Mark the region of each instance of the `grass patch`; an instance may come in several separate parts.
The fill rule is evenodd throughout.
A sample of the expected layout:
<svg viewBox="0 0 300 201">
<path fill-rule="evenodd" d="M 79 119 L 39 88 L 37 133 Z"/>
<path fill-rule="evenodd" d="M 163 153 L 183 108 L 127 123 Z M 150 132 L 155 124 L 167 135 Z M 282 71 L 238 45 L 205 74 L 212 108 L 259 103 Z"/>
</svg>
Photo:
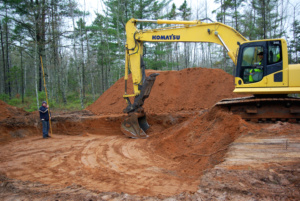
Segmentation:
<svg viewBox="0 0 300 201">
<path fill-rule="evenodd" d="M 61 98 L 56 99 L 50 99 L 48 104 L 49 104 L 51 110 L 54 111 L 76 111 L 84 109 L 93 103 L 93 95 L 91 94 L 86 94 L 86 97 L 84 101 L 84 108 L 81 107 L 81 102 L 79 98 L 78 94 L 72 93 L 74 94 L 68 94 L 67 99 L 67 104 L 64 104 Z M 22 103 L 22 98 L 19 96 L 9 99 L 9 96 L 4 94 L 0 94 L 0 99 L 10 105 L 20 108 L 24 109 L 26 111 L 30 112 L 37 111 L 40 106 L 41 106 L 42 102 L 42 101 L 46 100 L 46 97 L 45 92 L 40 92 L 39 95 L 39 100 L 38 104 L 35 96 L 31 95 L 24 97 L 24 103 Z"/>
</svg>

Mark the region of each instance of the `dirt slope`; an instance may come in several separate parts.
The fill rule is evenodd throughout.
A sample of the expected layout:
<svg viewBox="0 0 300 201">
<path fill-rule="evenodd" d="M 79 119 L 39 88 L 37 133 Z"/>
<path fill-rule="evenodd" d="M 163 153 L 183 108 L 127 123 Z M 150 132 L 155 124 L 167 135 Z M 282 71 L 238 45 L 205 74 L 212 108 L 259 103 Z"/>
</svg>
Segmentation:
<svg viewBox="0 0 300 201">
<path fill-rule="evenodd" d="M 36 135 L 35 134 L 37 130 L 37 124 L 38 114 L 34 113 L 30 113 L 25 111 L 22 109 L 9 105 L 4 102 L 0 100 L 0 145 L 3 144 L 7 143 L 12 140 L 23 138 L 27 136 L 34 135 Z"/>
<path fill-rule="evenodd" d="M 170 128 L 161 133 L 156 133 L 150 140 L 156 154 L 172 158 L 173 160 L 178 162 L 177 171 L 180 169 L 182 174 L 188 174 L 191 176 L 200 175 L 205 170 L 213 167 L 217 164 L 223 161 L 224 155 L 227 151 L 228 146 L 243 133 L 246 133 L 256 128 L 253 125 L 249 124 L 243 120 L 237 115 L 232 115 L 231 113 L 225 112 L 219 109 L 214 108 L 202 115 L 196 115 L 185 122 L 176 126 Z"/>
<path fill-rule="evenodd" d="M 166 71 L 162 72 L 154 71 L 147 71 L 147 75 L 156 72 L 160 74 L 157 78 L 152 89 L 150 96 L 145 102 L 144 108 L 146 112 L 154 113 L 169 112 L 174 112 L 184 110 L 199 110 L 204 108 L 208 108 L 214 105 L 215 103 L 224 98 L 237 97 L 237 95 L 232 92 L 234 88 L 234 77 L 220 69 L 194 68 L 190 68 L 179 71 Z M 123 78 L 119 80 L 103 94 L 91 105 L 87 109 L 98 115 L 103 114 L 112 114 L 121 113 L 126 106 L 125 100 L 121 97 L 124 93 L 124 80 Z M 130 88 L 130 93 L 132 90 L 132 84 L 128 84 Z"/>
<path fill-rule="evenodd" d="M 40 138 L 32 138 L 14 142 L 0 148 L 1 156 L 0 172 L 4 172 L 7 177 L 27 181 L 38 182 L 64 188 L 74 183 L 91 190 L 99 190 L 103 192 L 124 192 L 135 195 L 152 196 L 162 195 L 169 196 L 183 192 L 196 191 L 199 184 L 199 179 L 203 171 L 211 168 L 222 161 L 229 144 L 241 134 L 252 128 L 237 116 L 232 116 L 228 113 L 216 110 L 212 110 L 202 116 L 198 114 L 188 120 L 175 125 L 161 132 L 153 128 L 149 134 L 151 137 L 146 140 L 142 139 L 135 140 L 129 139 L 122 135 L 93 135 L 86 133 L 80 136 L 69 137 L 61 135 L 48 140 L 44 140 Z"/>
<path fill-rule="evenodd" d="M 0 121 L 1 121 L 8 118 L 15 117 L 13 118 L 20 116 L 25 115 L 27 112 L 21 109 L 7 104 L 1 100 L 0 101 Z"/>
</svg>

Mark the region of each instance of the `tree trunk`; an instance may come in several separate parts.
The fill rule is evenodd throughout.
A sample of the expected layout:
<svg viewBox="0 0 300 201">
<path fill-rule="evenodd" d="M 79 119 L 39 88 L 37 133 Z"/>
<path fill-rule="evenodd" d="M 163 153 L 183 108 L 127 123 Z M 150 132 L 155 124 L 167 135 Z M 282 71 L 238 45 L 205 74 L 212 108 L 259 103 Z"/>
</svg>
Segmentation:
<svg viewBox="0 0 300 201">
<path fill-rule="evenodd" d="M 6 34 L 6 60 L 7 74 L 8 82 L 7 80 L 8 85 L 8 89 L 9 99 L 11 99 L 11 80 L 10 69 L 9 54 L 9 48 L 8 35 L 9 29 L 8 31 L 9 27 L 8 29 L 8 23 L 7 20 L 5 24 Z M 7 7 L 6 10 L 6 17 L 8 17 L 7 14 Z"/>
<path fill-rule="evenodd" d="M 76 45 L 75 34 L 73 34 L 73 47 L 74 59 L 74 63 L 75 67 L 77 70 L 79 83 L 80 93 L 81 108 L 83 109 L 84 107 L 83 90 L 83 85 L 82 78 L 81 74 L 80 67 L 77 63 L 77 56 Z M 69 0 L 69 2 L 71 6 L 71 15 L 74 31 L 75 33 L 75 24 L 74 13 L 72 5 L 71 0 Z"/>
<path fill-rule="evenodd" d="M 39 2 L 39 0 L 36 0 L 35 3 L 37 7 L 37 10 L 35 14 L 34 13 L 35 19 L 35 31 L 36 39 L 38 47 L 38 53 L 39 59 L 42 57 L 46 58 L 45 57 L 45 35 L 46 29 L 45 25 L 46 15 L 46 4 L 45 0 L 42 0 L 42 2 Z M 41 60 L 38 65 L 39 65 L 38 72 L 38 91 L 42 91 L 42 84 L 43 76 L 42 78 Z M 44 59 L 45 61 L 47 60 L 45 59 Z"/>
<path fill-rule="evenodd" d="M 262 7 L 263 11 L 263 39 L 266 39 L 266 11 L 265 13 L 266 9 L 265 0 L 261 1 L 263 2 L 263 9 Z"/>
<path fill-rule="evenodd" d="M 23 62 L 23 52 L 22 47 L 20 51 L 21 61 L 21 65 L 20 63 L 21 67 L 21 89 L 22 103 L 24 103 L 24 77 Z"/>
<path fill-rule="evenodd" d="M 37 83 L 38 79 L 38 71 L 39 65 L 35 62 L 37 62 L 37 56 L 38 52 L 37 41 L 35 41 L 35 54 L 34 59 L 35 79 L 35 83 L 34 81 L 35 85 L 36 98 L 37 104 L 37 109 L 39 109 L 39 100 L 38 87 Z"/>
<path fill-rule="evenodd" d="M 233 1 L 235 2 L 235 28 L 238 32 L 239 31 L 238 28 L 238 22 L 237 9 L 237 0 Z"/>
<path fill-rule="evenodd" d="M 4 46 L 3 35 L 2 22 L 0 22 L 1 39 L 1 49 L 2 53 L 3 67 L 3 81 L 4 93 L 6 94 L 8 93 L 7 80 L 6 69 L 5 54 Z"/>
<path fill-rule="evenodd" d="M 93 100 L 95 103 L 95 95 L 94 82 L 94 77 L 92 72 L 91 75 L 91 84 L 92 88 Z"/>
<path fill-rule="evenodd" d="M 101 79 L 102 77 L 101 81 L 102 89 L 102 93 L 104 93 L 105 89 L 105 83 L 104 68 L 104 57 L 105 56 L 101 55 L 101 65 L 102 63 L 101 68 Z"/>
<path fill-rule="evenodd" d="M 85 100 L 85 81 L 86 83 L 85 78 L 85 64 L 84 53 L 83 38 L 82 27 L 80 27 L 81 44 L 81 55 L 82 53 L 81 65 L 82 81 L 82 92 L 83 100 Z"/>
</svg>

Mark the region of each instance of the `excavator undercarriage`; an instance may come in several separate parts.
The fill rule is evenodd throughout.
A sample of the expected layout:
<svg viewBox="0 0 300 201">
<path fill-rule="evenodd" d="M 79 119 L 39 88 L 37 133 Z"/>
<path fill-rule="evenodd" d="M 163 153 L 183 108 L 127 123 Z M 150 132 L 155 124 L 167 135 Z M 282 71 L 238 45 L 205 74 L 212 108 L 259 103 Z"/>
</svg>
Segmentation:
<svg viewBox="0 0 300 201">
<path fill-rule="evenodd" d="M 214 105 L 217 107 L 220 107 L 230 111 L 235 114 L 237 114 L 247 121 L 258 122 L 267 122 L 286 121 L 295 123 L 300 122 L 300 98 L 294 98 L 286 96 L 274 96 L 272 97 L 254 96 L 235 98 L 228 99 L 224 99 Z"/>
</svg>

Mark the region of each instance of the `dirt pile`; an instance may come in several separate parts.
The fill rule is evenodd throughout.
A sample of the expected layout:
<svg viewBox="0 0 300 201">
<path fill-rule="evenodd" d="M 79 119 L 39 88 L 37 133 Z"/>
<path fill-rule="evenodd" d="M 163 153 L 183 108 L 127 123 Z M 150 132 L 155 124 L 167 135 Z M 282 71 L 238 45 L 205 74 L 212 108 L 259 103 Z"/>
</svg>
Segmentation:
<svg viewBox="0 0 300 201">
<path fill-rule="evenodd" d="M 152 73 L 157 72 L 160 74 L 157 78 L 152 89 L 150 96 L 145 102 L 144 108 L 146 112 L 154 113 L 171 112 L 186 110 L 197 110 L 210 107 L 220 100 L 225 98 L 236 97 L 238 96 L 233 93 L 234 85 L 234 77 L 220 69 L 192 68 L 179 71 L 166 71 L 162 72 L 158 71 L 149 70 L 145 73 L 148 75 Z M 124 80 L 123 77 L 98 98 L 98 100 L 86 109 L 89 110 L 98 115 L 105 114 L 114 114 L 121 113 L 126 106 L 125 100 L 121 97 L 124 93 Z M 132 92 L 132 84 L 128 84 L 129 88 L 129 92 Z"/>
<path fill-rule="evenodd" d="M 20 108 L 15 107 L 7 104 L 4 102 L 0 100 L 0 145 L 3 144 L 10 142 L 11 140 L 23 138 L 27 136 L 34 135 L 37 130 L 37 121 L 38 115 L 35 113 L 31 113 L 27 112 Z"/>
<path fill-rule="evenodd" d="M 151 146 L 154 148 L 156 155 L 172 158 L 172 160 L 178 162 L 176 167 L 176 172 L 189 175 L 193 177 L 202 175 L 203 171 L 213 167 L 223 161 L 224 156 L 230 144 L 242 134 L 246 134 L 255 128 L 250 124 L 241 119 L 241 117 L 224 111 L 218 108 L 214 108 L 202 115 L 201 114 L 197 115 L 182 123 L 168 129 L 161 133 L 153 134 L 149 140 L 151 140 Z"/>
<path fill-rule="evenodd" d="M 0 100 L 0 121 L 1 121 L 8 118 L 16 117 L 26 114 L 27 112 L 19 108 L 11 106 Z"/>
</svg>

